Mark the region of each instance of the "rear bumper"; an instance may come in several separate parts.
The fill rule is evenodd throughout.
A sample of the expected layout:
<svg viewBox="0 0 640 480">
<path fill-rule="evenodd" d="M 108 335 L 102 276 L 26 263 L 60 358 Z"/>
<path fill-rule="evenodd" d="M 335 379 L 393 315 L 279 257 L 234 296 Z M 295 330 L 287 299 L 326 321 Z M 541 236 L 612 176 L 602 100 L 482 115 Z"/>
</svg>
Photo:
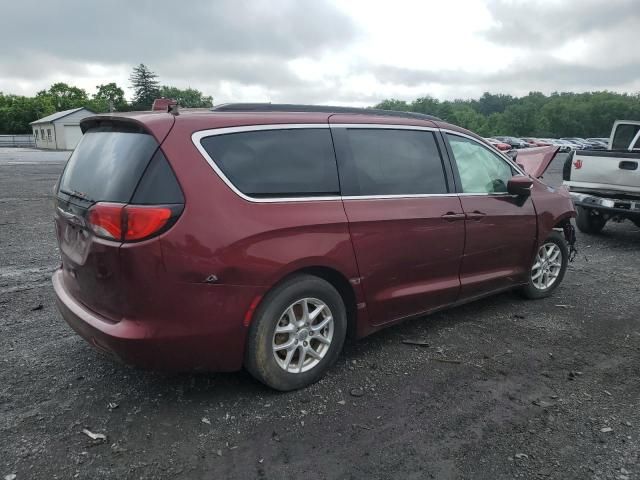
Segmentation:
<svg viewBox="0 0 640 480">
<path fill-rule="evenodd" d="M 582 193 L 570 192 L 575 205 L 610 213 L 612 215 L 619 215 L 628 218 L 640 218 L 640 199 L 636 200 L 626 199 L 620 199 L 601 197 Z"/>
<path fill-rule="evenodd" d="M 65 320 L 73 330 L 99 351 L 126 364 L 147 369 L 173 371 L 205 370 L 210 371 L 236 371 L 242 367 L 247 328 L 242 325 L 243 311 L 242 302 L 234 307 L 238 312 L 230 317 L 235 320 L 230 322 L 225 315 L 232 313 L 222 308 L 215 313 L 218 318 L 227 318 L 226 322 L 217 322 L 217 318 L 211 318 L 211 310 L 204 312 L 197 322 L 190 321 L 189 306 L 185 306 L 185 316 L 173 319 L 178 328 L 163 328 L 163 323 L 153 320 L 137 320 L 123 319 L 116 324 L 98 315 L 73 298 L 65 288 L 61 271 L 54 272 L 52 280 L 56 296 L 57 307 Z M 229 303 L 234 304 L 235 296 Z"/>
</svg>

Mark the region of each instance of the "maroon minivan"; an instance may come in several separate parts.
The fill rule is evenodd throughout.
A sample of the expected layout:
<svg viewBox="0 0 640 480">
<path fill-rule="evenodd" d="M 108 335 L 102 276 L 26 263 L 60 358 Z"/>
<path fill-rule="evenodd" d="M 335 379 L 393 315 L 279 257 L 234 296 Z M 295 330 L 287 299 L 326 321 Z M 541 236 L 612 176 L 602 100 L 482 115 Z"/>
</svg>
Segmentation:
<svg viewBox="0 0 640 480">
<path fill-rule="evenodd" d="M 358 338 L 397 322 L 516 287 L 528 298 L 546 297 L 562 282 L 574 233 L 569 219 L 576 215 L 569 195 L 537 180 L 558 150 L 553 146 L 519 152 L 518 165 L 475 134 L 426 115 L 358 109 L 288 105 L 233 104 L 205 112 L 153 112 L 100 115 L 82 120 L 83 138 L 71 156 L 55 188 L 55 222 L 63 265 L 52 275 L 58 306 L 67 323 L 94 347 L 126 363 L 154 369 L 234 371 L 244 366 L 259 380 L 278 390 L 298 389 L 318 380 L 337 359 L 347 335 Z"/>
</svg>

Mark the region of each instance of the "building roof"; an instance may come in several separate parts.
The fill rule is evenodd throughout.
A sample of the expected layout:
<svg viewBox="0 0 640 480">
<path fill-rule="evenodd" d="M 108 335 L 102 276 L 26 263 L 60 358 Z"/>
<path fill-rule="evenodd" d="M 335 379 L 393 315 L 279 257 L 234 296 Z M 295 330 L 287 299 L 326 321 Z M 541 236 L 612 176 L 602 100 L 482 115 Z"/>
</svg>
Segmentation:
<svg viewBox="0 0 640 480">
<path fill-rule="evenodd" d="M 58 112 L 52 114 L 39 119 L 30 123 L 30 124 L 49 123 L 53 122 L 67 116 L 72 114 L 81 110 L 85 110 L 92 114 L 95 113 L 85 107 L 80 107 L 76 108 Z"/>
</svg>

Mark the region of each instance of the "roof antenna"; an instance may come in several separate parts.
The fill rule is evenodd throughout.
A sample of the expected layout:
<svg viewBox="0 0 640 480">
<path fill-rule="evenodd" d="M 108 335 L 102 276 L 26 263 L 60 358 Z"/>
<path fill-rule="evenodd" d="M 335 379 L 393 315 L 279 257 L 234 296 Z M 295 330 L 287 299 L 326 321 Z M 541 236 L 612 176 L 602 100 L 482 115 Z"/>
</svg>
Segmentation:
<svg viewBox="0 0 640 480">
<path fill-rule="evenodd" d="M 179 111 L 179 107 L 177 103 L 173 104 L 169 104 L 167 108 L 168 113 L 173 114 L 171 115 L 177 116 L 180 114 Z"/>
</svg>

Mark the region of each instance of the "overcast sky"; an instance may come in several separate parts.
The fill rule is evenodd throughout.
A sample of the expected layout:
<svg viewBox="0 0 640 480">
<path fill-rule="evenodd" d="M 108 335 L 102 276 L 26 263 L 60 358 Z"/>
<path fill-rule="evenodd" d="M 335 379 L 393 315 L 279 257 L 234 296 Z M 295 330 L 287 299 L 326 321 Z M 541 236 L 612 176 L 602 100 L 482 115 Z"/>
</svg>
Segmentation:
<svg viewBox="0 0 640 480">
<path fill-rule="evenodd" d="M 484 91 L 521 95 L 530 92 L 609 90 L 640 93 L 640 0 L 445 0 L 441 1 L 291 0 L 132 1 L 128 0 L 10 0 L 3 3 L 0 19 L 0 92 L 30 95 L 60 80 L 83 88 L 92 94 L 98 84 L 116 81 L 130 95 L 128 76 L 133 66 L 143 62 L 159 75 L 162 84 L 196 88 L 214 97 L 215 102 L 248 101 L 372 105 L 386 98 L 413 99 L 427 94 L 443 99 L 479 97 Z"/>
</svg>

